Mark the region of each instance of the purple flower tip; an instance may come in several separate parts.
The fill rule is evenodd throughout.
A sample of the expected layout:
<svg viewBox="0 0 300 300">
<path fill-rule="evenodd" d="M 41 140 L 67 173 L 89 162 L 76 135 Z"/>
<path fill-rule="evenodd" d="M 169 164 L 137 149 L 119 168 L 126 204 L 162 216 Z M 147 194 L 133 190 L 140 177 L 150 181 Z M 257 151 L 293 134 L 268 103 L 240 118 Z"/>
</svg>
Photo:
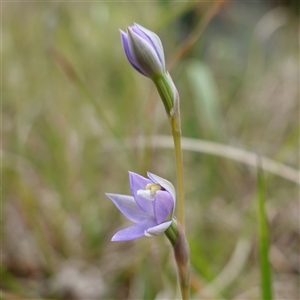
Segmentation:
<svg viewBox="0 0 300 300">
<path fill-rule="evenodd" d="M 164 53 L 161 41 L 157 35 L 151 31 L 135 23 L 133 26 L 129 26 L 126 33 L 120 30 L 122 44 L 127 58 L 131 65 L 139 72 L 145 76 L 152 78 L 155 76 L 160 75 L 165 73 L 165 64 Z"/>
<path fill-rule="evenodd" d="M 136 224 L 132 225 L 119 231 L 112 237 L 112 241 L 124 241 L 133 240 L 145 236 L 151 237 L 163 233 L 171 224 L 174 214 L 176 198 L 174 186 L 168 181 L 152 173 L 148 173 L 149 179 L 133 172 L 129 172 L 129 179 L 132 196 L 117 194 L 106 194 L 123 214 L 123 215 Z"/>
</svg>

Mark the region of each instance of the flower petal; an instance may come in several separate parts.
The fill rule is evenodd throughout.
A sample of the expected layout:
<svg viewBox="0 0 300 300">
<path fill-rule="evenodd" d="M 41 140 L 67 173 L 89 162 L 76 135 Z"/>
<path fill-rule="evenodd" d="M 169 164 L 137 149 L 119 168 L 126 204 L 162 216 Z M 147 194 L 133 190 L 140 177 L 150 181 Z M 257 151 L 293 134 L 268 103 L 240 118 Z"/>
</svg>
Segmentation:
<svg viewBox="0 0 300 300">
<path fill-rule="evenodd" d="M 175 189 L 172 183 L 167 180 L 156 175 L 152 173 L 148 172 L 147 173 L 148 177 L 155 183 L 156 183 L 163 187 L 166 191 L 170 193 L 172 197 L 174 202 L 173 211 L 173 215 L 174 215 L 176 200 L 176 194 Z"/>
<path fill-rule="evenodd" d="M 152 194 L 151 193 L 150 189 L 148 190 L 144 190 L 142 189 L 137 191 L 137 195 L 142 197 L 146 200 L 153 201 L 155 200 L 155 196 Z"/>
<path fill-rule="evenodd" d="M 138 63 L 138 67 L 149 77 L 162 73 L 165 71 L 161 61 L 152 43 L 135 32 L 132 27 L 128 27 L 128 41 L 131 57 Z"/>
<path fill-rule="evenodd" d="M 135 200 L 132 196 L 116 194 L 112 194 L 106 193 L 106 194 L 113 202 L 117 207 L 124 215 L 126 217 L 130 220 L 136 223 L 137 223 L 149 218 L 150 216 L 143 211 L 137 204 Z"/>
<path fill-rule="evenodd" d="M 170 193 L 166 191 L 157 191 L 155 195 L 154 209 L 154 213 L 156 220 L 158 224 L 162 223 L 168 217 L 172 210 L 174 205 L 174 202 Z"/>
<path fill-rule="evenodd" d="M 134 23 L 134 27 L 140 29 L 148 38 L 151 42 L 156 51 L 161 62 L 165 69 L 165 63 L 164 52 L 162 44 L 160 38 L 153 32 L 140 25 L 136 23 Z"/>
<path fill-rule="evenodd" d="M 121 35 L 121 39 L 124 51 L 128 60 L 133 67 L 139 72 L 143 75 L 146 76 L 148 76 L 138 67 L 137 63 L 132 56 L 130 52 L 130 49 L 128 41 L 128 34 L 120 30 Z"/>
<path fill-rule="evenodd" d="M 135 200 L 138 205 L 145 213 L 154 217 L 153 202 L 145 199 L 137 194 L 137 190 L 145 189 L 146 185 L 150 183 L 154 183 L 152 181 L 138 174 L 131 172 L 129 172 L 129 177 L 131 193 Z"/>
<path fill-rule="evenodd" d="M 124 241 L 133 240 L 144 236 L 146 231 L 150 228 L 155 228 L 156 223 L 155 219 L 151 218 L 138 223 L 126 228 L 119 231 L 113 236 L 111 240 L 114 241 Z"/>
<path fill-rule="evenodd" d="M 171 225 L 172 221 L 172 220 L 160 224 L 156 226 L 150 228 L 146 230 L 145 235 L 146 236 L 151 237 L 156 236 L 161 234 Z"/>
</svg>

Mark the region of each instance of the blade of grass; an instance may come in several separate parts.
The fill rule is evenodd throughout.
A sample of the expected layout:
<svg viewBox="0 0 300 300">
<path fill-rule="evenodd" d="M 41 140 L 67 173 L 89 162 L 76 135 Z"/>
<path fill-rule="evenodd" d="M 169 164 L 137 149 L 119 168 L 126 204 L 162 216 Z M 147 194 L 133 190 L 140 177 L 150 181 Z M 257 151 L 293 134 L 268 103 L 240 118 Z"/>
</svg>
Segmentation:
<svg viewBox="0 0 300 300">
<path fill-rule="evenodd" d="M 231 146 L 205 140 L 182 137 L 182 150 L 191 151 L 213 155 L 230 159 L 253 167 L 257 167 L 257 157 L 255 153 Z M 286 165 L 275 161 L 265 156 L 261 156 L 261 168 L 265 171 L 276 175 L 296 183 L 296 184 L 300 184 L 300 171 Z M 143 137 L 134 140 L 129 138 L 124 140 L 124 147 L 155 147 L 169 149 L 173 149 L 173 142 L 171 136 L 163 135 L 153 135 L 155 136 Z M 106 146 L 108 150 L 113 149 L 113 144 L 106 140 Z"/>
<path fill-rule="evenodd" d="M 265 184 L 263 176 L 263 172 L 260 166 L 261 164 L 260 158 L 258 158 L 257 165 L 257 196 L 258 204 L 257 202 L 258 224 L 258 244 L 259 258 L 261 281 L 261 295 L 262 299 L 267 300 L 272 300 L 272 286 L 271 271 L 269 259 L 269 232 L 268 228 L 266 212 L 265 207 L 266 198 L 265 191 Z"/>
</svg>

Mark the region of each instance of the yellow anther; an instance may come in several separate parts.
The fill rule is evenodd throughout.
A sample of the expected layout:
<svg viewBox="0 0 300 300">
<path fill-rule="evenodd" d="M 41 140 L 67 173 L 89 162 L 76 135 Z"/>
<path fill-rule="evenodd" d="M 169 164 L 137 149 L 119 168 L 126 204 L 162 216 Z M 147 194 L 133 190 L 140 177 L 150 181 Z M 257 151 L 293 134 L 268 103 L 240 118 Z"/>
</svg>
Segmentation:
<svg viewBox="0 0 300 300">
<path fill-rule="evenodd" d="M 147 184 L 145 188 L 146 190 L 150 190 L 151 194 L 155 194 L 157 191 L 162 189 L 162 188 L 159 184 L 155 184 L 149 183 L 151 184 Z"/>
</svg>

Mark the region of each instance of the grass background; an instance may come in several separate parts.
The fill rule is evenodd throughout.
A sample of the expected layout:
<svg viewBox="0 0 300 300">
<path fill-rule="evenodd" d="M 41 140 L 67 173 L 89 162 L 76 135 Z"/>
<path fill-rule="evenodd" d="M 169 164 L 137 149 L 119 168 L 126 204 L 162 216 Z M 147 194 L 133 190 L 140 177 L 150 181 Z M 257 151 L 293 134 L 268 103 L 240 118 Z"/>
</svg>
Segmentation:
<svg viewBox="0 0 300 300">
<path fill-rule="evenodd" d="M 142 137 L 172 134 L 163 107 L 151 81 L 134 71 L 128 63 L 122 49 L 118 30 L 136 22 L 157 33 L 164 44 L 166 59 L 169 63 L 184 45 L 190 33 L 196 40 L 187 53 L 176 58 L 169 69 L 181 97 L 183 135 L 200 141 L 207 140 L 263 155 L 294 169 L 299 169 L 299 9 L 292 1 L 222 2 L 176 2 L 168 1 L 146 2 L 50 2 L 2 2 L 2 216 L 1 295 L 5 299 L 175 299 L 179 296 L 174 263 L 169 243 L 164 236 L 121 243 L 111 243 L 110 238 L 119 229 L 129 224 L 104 194 L 105 192 L 129 194 L 128 170 L 145 175 L 147 170 L 176 183 L 173 150 L 159 147 L 135 147 L 123 141 L 129 139 L 135 141 Z M 192 299 L 258 299 L 260 295 L 260 274 L 258 254 L 257 181 L 255 168 L 226 158 L 200 152 L 184 151 L 187 233 L 192 255 Z M 299 186 L 294 182 L 264 170 L 264 193 L 270 240 L 270 260 L 274 299 L 299 299 Z"/>
</svg>

